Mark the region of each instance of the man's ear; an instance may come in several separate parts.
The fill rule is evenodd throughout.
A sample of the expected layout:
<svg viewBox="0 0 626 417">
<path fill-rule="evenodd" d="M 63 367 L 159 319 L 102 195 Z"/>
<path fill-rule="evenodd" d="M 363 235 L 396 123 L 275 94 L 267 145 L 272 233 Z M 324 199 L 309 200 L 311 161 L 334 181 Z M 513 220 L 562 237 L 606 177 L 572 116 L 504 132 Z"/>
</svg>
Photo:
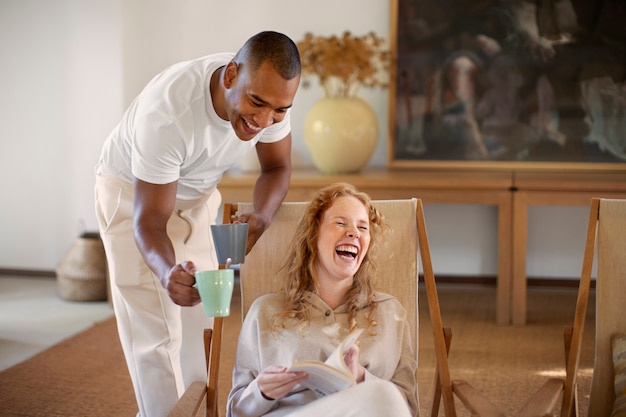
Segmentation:
<svg viewBox="0 0 626 417">
<path fill-rule="evenodd" d="M 227 65 L 225 70 L 224 73 L 224 87 L 228 89 L 229 88 L 234 84 L 238 74 L 238 65 L 235 61 L 230 61 Z"/>
</svg>

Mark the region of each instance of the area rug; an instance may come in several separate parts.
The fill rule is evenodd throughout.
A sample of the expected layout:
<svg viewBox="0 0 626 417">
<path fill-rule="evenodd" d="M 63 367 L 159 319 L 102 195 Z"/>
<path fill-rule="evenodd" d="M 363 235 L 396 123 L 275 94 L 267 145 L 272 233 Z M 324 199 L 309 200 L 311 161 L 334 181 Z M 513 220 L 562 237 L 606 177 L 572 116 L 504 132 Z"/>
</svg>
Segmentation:
<svg viewBox="0 0 626 417">
<path fill-rule="evenodd" d="M 93 326 L 85 331 L 46 350 L 26 361 L 16 365 L 0 373 L 0 416 L 49 417 L 60 416 L 69 417 L 78 416 L 101 417 L 134 416 L 137 412 L 133 391 L 118 337 L 115 319 L 111 318 Z"/>
</svg>

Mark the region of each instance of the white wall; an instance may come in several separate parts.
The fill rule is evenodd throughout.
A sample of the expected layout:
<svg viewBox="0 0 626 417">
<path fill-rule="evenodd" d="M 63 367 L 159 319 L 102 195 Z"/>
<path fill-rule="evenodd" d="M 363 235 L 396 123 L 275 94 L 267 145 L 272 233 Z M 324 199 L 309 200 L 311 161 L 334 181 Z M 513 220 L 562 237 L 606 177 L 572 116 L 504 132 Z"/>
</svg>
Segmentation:
<svg viewBox="0 0 626 417">
<path fill-rule="evenodd" d="M 84 229 L 92 230 L 97 227 L 93 210 L 93 168 L 103 141 L 127 105 L 152 75 L 171 63 L 209 53 L 237 49 L 250 35 L 265 29 L 279 30 L 298 40 L 308 31 L 321 35 L 339 34 L 346 30 L 360 35 L 372 30 L 385 37 L 389 32 L 389 3 L 379 0 L 318 0 L 314 2 L 269 0 L 1 0 L 0 5 L 0 49 L 3 63 L 0 67 L 0 138 L 2 145 L 0 165 L 2 200 L 0 207 L 0 268 L 37 269 L 50 270 L 56 267 L 76 236 Z M 496 271 L 496 221 L 494 207 L 470 206 L 426 206 L 426 212 L 435 266 L 439 273 L 473 275 L 494 275 Z M 575 277 L 579 276 L 587 208 L 539 208 L 531 210 L 528 271 L 533 276 Z M 310 165 L 311 161 L 302 138 L 302 128 L 307 109 L 322 95 L 321 90 L 315 86 L 298 92 L 293 112 L 294 160 L 297 165 Z M 386 166 L 387 91 L 362 91 L 379 116 L 381 137 L 370 165 Z M 562 239 L 558 235 L 564 230 L 569 233 Z"/>
<path fill-rule="evenodd" d="M 120 116 L 121 98 L 120 55 L 121 47 L 119 3 L 115 2 L 67 0 L 3 0 L 0 4 L 0 52 L 2 59 L 0 82 L 0 139 L 2 143 L 0 166 L 2 203 L 0 209 L 0 267 L 38 269 L 53 269 L 78 233 L 84 228 L 93 228 L 95 224 L 92 201 L 93 169 L 102 139 Z"/>
</svg>

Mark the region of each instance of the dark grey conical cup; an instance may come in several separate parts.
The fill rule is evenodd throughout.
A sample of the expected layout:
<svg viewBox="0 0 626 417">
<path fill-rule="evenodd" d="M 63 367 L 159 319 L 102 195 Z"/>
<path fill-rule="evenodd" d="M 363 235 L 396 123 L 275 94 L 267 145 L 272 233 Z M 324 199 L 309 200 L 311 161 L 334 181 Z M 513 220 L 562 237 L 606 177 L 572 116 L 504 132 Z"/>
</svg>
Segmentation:
<svg viewBox="0 0 626 417">
<path fill-rule="evenodd" d="M 231 264 L 238 264 L 244 263 L 246 249 L 248 230 L 248 223 L 234 223 L 232 224 L 227 224 L 211 225 L 211 230 L 216 250 L 217 257 L 219 265 L 225 265 L 228 258 L 231 258 Z"/>
</svg>

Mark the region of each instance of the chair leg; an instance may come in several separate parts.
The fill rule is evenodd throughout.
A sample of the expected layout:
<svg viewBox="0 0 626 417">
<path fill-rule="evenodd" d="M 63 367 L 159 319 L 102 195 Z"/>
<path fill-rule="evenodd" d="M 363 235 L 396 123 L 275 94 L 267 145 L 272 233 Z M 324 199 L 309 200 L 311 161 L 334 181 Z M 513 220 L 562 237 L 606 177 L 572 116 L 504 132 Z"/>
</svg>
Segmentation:
<svg viewBox="0 0 626 417">
<path fill-rule="evenodd" d="M 211 341 L 212 339 L 213 329 L 209 328 L 205 328 L 207 329 L 204 329 L 203 338 L 204 342 L 205 360 L 207 373 L 209 372 L 210 356 Z"/>
<path fill-rule="evenodd" d="M 223 317 L 214 317 L 214 322 L 212 332 L 213 341 L 209 339 L 210 345 L 210 351 L 205 353 L 207 356 L 208 369 L 207 390 L 207 395 L 205 417 L 219 417 L 218 400 L 218 383 L 222 336 L 223 332 Z M 224 224 L 229 224 L 236 217 L 238 204 L 225 203 L 223 206 L 223 216 L 222 220 Z M 218 269 L 225 269 L 226 265 L 220 265 Z M 205 347 L 208 346 L 205 338 Z"/>
<path fill-rule="evenodd" d="M 435 368 L 434 382 L 433 386 L 434 386 L 433 398 L 431 410 L 431 417 L 437 417 L 439 414 L 439 408 L 441 400 L 441 382 L 439 377 L 439 373 L 437 368 Z M 446 347 L 446 354 L 449 355 L 450 347 L 451 343 L 452 333 L 451 328 L 447 327 L 443 329 Z"/>
<path fill-rule="evenodd" d="M 569 417 L 576 414 L 577 410 L 576 378 L 580 359 L 582 340 L 589 297 L 591 277 L 594 255 L 596 248 L 596 240 L 600 200 L 594 197 L 591 202 L 581 276 L 580 280 L 573 327 L 569 336 L 566 336 L 566 347 L 567 351 L 566 370 L 566 376 L 563 397 L 563 403 L 561 411 L 561 417 Z"/>
<path fill-rule="evenodd" d="M 418 243 L 420 255 L 422 261 L 424 274 L 424 280 L 431 322 L 433 329 L 435 349 L 437 368 L 439 372 L 440 386 L 442 390 L 441 394 L 443 399 L 444 409 L 448 417 L 456 417 L 456 411 L 454 407 L 454 400 L 452 392 L 452 385 L 449 372 L 448 355 L 446 351 L 444 329 L 437 292 L 435 279 L 429 247 L 425 220 L 422 201 L 418 199 L 416 211 L 416 221 L 418 229 Z"/>
<path fill-rule="evenodd" d="M 217 384 L 218 384 L 219 368 L 222 335 L 223 321 L 223 317 L 214 317 L 213 334 L 213 338 L 210 351 L 209 376 L 207 382 L 206 417 L 218 417 Z"/>
<path fill-rule="evenodd" d="M 569 358 L 573 333 L 573 326 L 565 327 L 564 334 L 564 339 L 565 361 L 567 367 L 567 359 Z M 578 414 L 578 403 L 579 405 L 577 387 L 575 379 L 574 380 L 572 389 L 573 391 L 572 405 L 570 408 L 570 412 L 568 417 L 576 417 Z M 562 406 L 567 407 L 565 399 L 564 400 Z"/>
</svg>

